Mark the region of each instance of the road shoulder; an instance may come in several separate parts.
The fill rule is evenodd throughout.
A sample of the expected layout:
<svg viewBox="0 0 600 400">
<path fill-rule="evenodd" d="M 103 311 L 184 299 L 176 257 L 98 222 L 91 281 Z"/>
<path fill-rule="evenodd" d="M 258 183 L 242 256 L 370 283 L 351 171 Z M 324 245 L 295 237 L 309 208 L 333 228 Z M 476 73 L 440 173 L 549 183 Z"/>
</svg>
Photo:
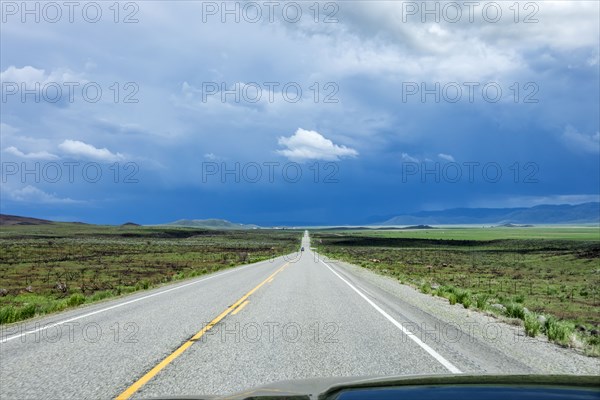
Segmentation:
<svg viewBox="0 0 600 400">
<path fill-rule="evenodd" d="M 419 292 L 415 288 L 402 284 L 396 280 L 346 262 L 331 260 L 324 258 L 327 263 L 337 269 L 372 287 L 382 291 L 396 299 L 401 303 L 405 303 L 454 328 L 460 329 L 465 336 L 472 342 L 489 348 L 490 354 L 499 353 L 511 359 L 518 360 L 534 373 L 541 374 L 573 374 L 598 375 L 600 371 L 600 359 L 586 356 L 573 349 L 561 347 L 548 341 L 546 337 L 542 335 L 532 339 L 526 335 L 522 326 L 512 325 L 493 316 L 471 309 L 466 309 L 460 304 L 450 305 L 448 300 Z M 456 336 L 444 337 L 444 328 L 438 332 L 438 339 L 450 343 Z"/>
</svg>

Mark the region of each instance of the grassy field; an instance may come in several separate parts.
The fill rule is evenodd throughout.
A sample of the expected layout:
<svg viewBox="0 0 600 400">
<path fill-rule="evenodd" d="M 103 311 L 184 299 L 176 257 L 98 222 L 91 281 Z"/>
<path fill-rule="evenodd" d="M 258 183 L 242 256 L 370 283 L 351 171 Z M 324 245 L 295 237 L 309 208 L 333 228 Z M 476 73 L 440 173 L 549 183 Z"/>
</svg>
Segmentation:
<svg viewBox="0 0 600 400">
<path fill-rule="evenodd" d="M 446 228 L 415 230 L 324 231 L 313 233 L 313 244 L 322 253 L 334 258 L 350 262 L 418 287 L 421 291 L 448 298 L 451 303 L 460 303 L 467 308 L 479 308 L 522 320 L 529 335 L 544 333 L 564 345 L 573 345 L 578 339 L 589 354 L 596 355 L 600 353 L 598 332 L 600 324 L 600 232 L 598 227 L 534 227 L 529 228 Z"/>
<path fill-rule="evenodd" d="M 237 265 L 255 262 L 296 251 L 301 237 L 302 232 L 257 230 L 237 231 L 222 231 L 202 229 L 169 227 L 101 226 L 61 223 L 49 225 L 19 226 L 3 226 L 0 230 L 0 324 L 9 323 L 103 299 L 152 287 L 164 283 L 201 275 Z"/>
<path fill-rule="evenodd" d="M 545 239 L 574 240 L 595 241 L 600 242 L 600 231 L 599 227 L 563 226 L 533 227 L 498 227 L 490 228 L 468 227 L 450 227 L 431 229 L 382 230 L 364 231 L 357 231 L 361 235 L 367 235 L 371 237 L 412 238 L 432 239 L 461 240 L 530 239 Z"/>
</svg>

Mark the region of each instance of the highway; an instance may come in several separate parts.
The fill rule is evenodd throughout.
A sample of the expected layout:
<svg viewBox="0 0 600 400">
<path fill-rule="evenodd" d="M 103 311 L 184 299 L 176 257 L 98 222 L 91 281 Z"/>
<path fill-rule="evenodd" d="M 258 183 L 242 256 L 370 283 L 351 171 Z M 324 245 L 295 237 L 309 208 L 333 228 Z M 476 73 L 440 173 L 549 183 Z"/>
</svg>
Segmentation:
<svg viewBox="0 0 600 400">
<path fill-rule="evenodd" d="M 517 327 L 497 322 L 492 318 L 416 291 L 391 279 L 378 276 L 368 271 L 324 258 L 312 250 L 307 232 L 302 241 L 305 251 L 254 264 L 237 267 L 213 274 L 3 328 L 0 344 L 0 399 L 76 399 L 142 398 L 179 395 L 227 394 L 278 381 L 328 376 L 371 376 L 421 374 L 502 373 L 575 373 L 598 374 L 599 360 L 583 356 L 541 340 L 527 339 Z"/>
</svg>

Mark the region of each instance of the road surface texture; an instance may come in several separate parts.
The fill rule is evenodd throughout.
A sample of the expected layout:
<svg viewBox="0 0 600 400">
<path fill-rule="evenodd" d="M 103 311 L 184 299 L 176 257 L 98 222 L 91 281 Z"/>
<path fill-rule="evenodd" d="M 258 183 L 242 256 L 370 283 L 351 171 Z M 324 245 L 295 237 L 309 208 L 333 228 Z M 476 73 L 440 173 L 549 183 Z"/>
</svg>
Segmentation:
<svg viewBox="0 0 600 400">
<path fill-rule="evenodd" d="M 485 373 L 600 374 L 600 360 L 584 356 L 539 339 L 526 338 L 521 328 L 425 294 L 359 267 L 328 260 L 310 249 L 309 236 L 305 235 L 302 244 L 305 251 L 263 262 L 231 269 L 211 275 L 3 328 L 0 344 L 0 399 L 68 399 L 143 398 L 159 396 L 191 394 L 227 394 L 282 380 L 335 376 L 379 376 L 383 375 Z"/>
</svg>

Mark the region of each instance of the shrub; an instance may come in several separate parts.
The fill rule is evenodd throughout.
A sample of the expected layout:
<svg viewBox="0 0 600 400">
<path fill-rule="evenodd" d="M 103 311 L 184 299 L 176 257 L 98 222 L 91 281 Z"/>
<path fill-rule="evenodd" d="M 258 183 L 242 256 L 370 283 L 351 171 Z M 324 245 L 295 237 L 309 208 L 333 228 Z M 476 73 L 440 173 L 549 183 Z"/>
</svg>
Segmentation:
<svg viewBox="0 0 600 400">
<path fill-rule="evenodd" d="M 457 298 L 455 294 L 454 293 L 450 293 L 448 296 L 449 303 L 452 305 L 456 304 L 457 300 Z"/>
<path fill-rule="evenodd" d="M 172 280 L 180 280 L 185 278 L 185 273 L 183 272 L 178 272 L 172 276 Z"/>
<path fill-rule="evenodd" d="M 451 293 L 452 295 L 455 291 L 455 289 L 453 286 L 443 285 L 444 286 L 440 286 L 436 291 L 438 296 L 447 298 Z"/>
<path fill-rule="evenodd" d="M 131 293 L 137 290 L 136 287 L 132 286 L 120 286 L 119 288 L 122 294 L 126 294 Z"/>
<path fill-rule="evenodd" d="M 50 301 L 47 303 L 41 306 L 42 307 L 38 310 L 40 314 L 46 314 L 54 312 L 56 312 L 64 310 L 68 306 L 67 303 L 68 299 L 66 300 L 58 300 Z"/>
<path fill-rule="evenodd" d="M 457 290 L 456 292 L 455 290 L 456 299 L 458 303 L 463 304 L 464 307 L 467 308 L 472 304 L 471 294 L 469 291 L 463 290 Z"/>
<path fill-rule="evenodd" d="M 525 300 L 525 295 L 521 294 L 518 295 L 514 297 L 514 301 L 517 303 L 523 303 Z"/>
<path fill-rule="evenodd" d="M 85 296 L 79 293 L 77 293 L 70 296 L 67 301 L 67 305 L 71 307 L 79 306 L 80 305 L 84 303 L 85 303 Z"/>
<path fill-rule="evenodd" d="M 549 327 L 554 323 L 556 323 L 556 318 L 553 316 L 548 316 L 544 322 L 543 327 L 543 329 L 546 334 L 548 334 Z"/>
<path fill-rule="evenodd" d="M 571 336 L 574 330 L 573 325 L 569 323 L 564 321 L 560 321 L 553 317 L 549 317 L 545 323 L 545 330 L 549 340 L 553 341 L 567 347 L 568 343 L 569 344 Z"/>
<path fill-rule="evenodd" d="M 137 290 L 143 289 L 145 290 L 149 288 L 150 286 L 150 284 L 148 280 L 144 279 L 144 280 L 137 282 L 136 286 L 135 286 Z"/>
<path fill-rule="evenodd" d="M 525 318 L 525 311 L 523 307 L 519 304 L 513 303 L 512 303 L 505 305 L 506 307 L 506 312 L 505 310 L 506 316 L 507 316 L 511 318 L 518 318 L 522 320 L 526 319 Z"/>
<path fill-rule="evenodd" d="M 600 357 L 600 337 L 598 336 L 588 336 L 585 341 L 584 352 L 587 355 L 593 357 Z"/>
<path fill-rule="evenodd" d="M 28 303 L 22 307 L 18 310 L 18 314 L 16 316 L 16 320 L 20 320 L 30 318 L 36 315 L 36 304 L 32 303 Z"/>
<path fill-rule="evenodd" d="M 587 343 L 594 346 L 600 346 L 600 337 L 598 336 L 591 336 L 587 339 Z"/>
<path fill-rule="evenodd" d="M 447 295 L 446 291 L 445 293 L 441 288 L 439 288 L 432 291 L 432 294 L 439 297 L 446 297 Z"/>
<path fill-rule="evenodd" d="M 10 323 L 15 321 L 16 314 L 16 310 L 14 306 L 5 306 L 0 308 L 0 324 L 5 324 Z"/>
<path fill-rule="evenodd" d="M 525 331 L 528 336 L 533 337 L 537 336 L 540 332 L 542 328 L 542 326 L 536 315 L 531 313 L 525 315 L 524 324 Z"/>
<path fill-rule="evenodd" d="M 431 288 L 430 284 L 426 282 L 427 283 L 423 283 L 420 287 L 420 291 L 423 293 L 427 294 L 431 292 Z"/>
<path fill-rule="evenodd" d="M 487 308 L 488 304 L 489 295 L 485 294 L 480 294 L 476 296 L 475 295 L 475 299 L 476 307 L 479 309 L 484 310 Z"/>
<path fill-rule="evenodd" d="M 467 309 L 471 306 L 472 302 L 472 301 L 471 297 L 464 297 L 462 300 L 461 304 Z"/>
<path fill-rule="evenodd" d="M 92 301 L 97 301 L 102 300 L 106 298 L 114 296 L 113 295 L 113 293 L 114 292 L 106 290 L 108 291 L 100 291 L 93 294 L 90 299 Z"/>
</svg>

